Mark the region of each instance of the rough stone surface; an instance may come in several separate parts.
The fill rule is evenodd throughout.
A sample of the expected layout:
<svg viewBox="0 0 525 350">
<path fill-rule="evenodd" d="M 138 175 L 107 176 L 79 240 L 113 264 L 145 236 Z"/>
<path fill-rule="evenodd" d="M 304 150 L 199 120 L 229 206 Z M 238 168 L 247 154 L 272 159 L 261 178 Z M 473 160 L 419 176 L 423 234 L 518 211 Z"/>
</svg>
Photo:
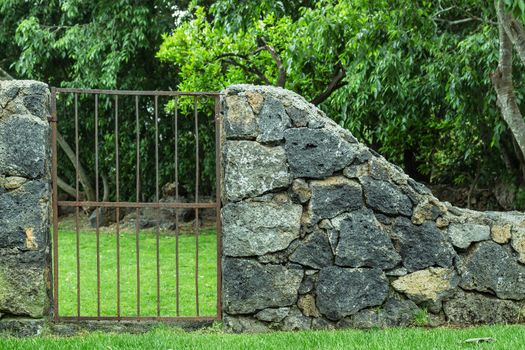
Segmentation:
<svg viewBox="0 0 525 350">
<path fill-rule="evenodd" d="M 279 322 L 283 320 L 289 313 L 291 308 L 287 307 L 283 307 L 281 308 L 270 308 L 262 310 L 255 314 L 256 318 L 262 321 L 271 322 Z"/>
<path fill-rule="evenodd" d="M 438 219 L 438 217 L 446 212 L 446 207 L 433 198 L 425 198 L 424 200 L 418 203 L 413 212 L 412 219 L 412 223 L 419 225 L 428 220 L 433 221 Z"/>
<path fill-rule="evenodd" d="M 47 215 L 49 207 L 50 191 L 48 181 L 36 180 L 25 182 L 21 187 L 14 190 L 8 191 L 4 193 L 0 192 L 0 248 L 17 248 L 22 250 L 44 248 L 47 240 L 49 220 Z"/>
<path fill-rule="evenodd" d="M 332 221 L 339 232 L 339 238 L 335 254 L 335 264 L 342 266 L 355 267 L 376 267 L 384 269 L 389 269 L 394 267 L 401 261 L 401 257 L 395 250 L 390 238 L 382 228 L 371 210 L 363 210 L 347 214 L 345 214 L 334 219 Z"/>
<path fill-rule="evenodd" d="M 293 199 L 300 203 L 305 203 L 310 200 L 312 193 L 307 182 L 305 180 L 301 179 L 295 179 L 294 181 L 293 179 L 291 190 L 293 195 Z"/>
<path fill-rule="evenodd" d="M 487 225 L 471 224 L 467 224 L 459 225 L 455 224 L 448 227 L 448 233 L 451 239 L 452 244 L 456 247 L 461 249 L 465 249 L 469 247 L 471 243 L 490 239 L 490 229 Z"/>
<path fill-rule="evenodd" d="M 229 201 L 236 201 L 251 196 L 257 196 L 274 189 L 286 187 L 292 182 L 289 174 L 284 151 L 281 146 L 271 147 L 263 146 L 256 142 L 244 141 L 226 141 L 224 148 L 225 169 L 224 176 L 224 198 Z"/>
<path fill-rule="evenodd" d="M 433 266 L 446 267 L 451 267 L 456 254 L 452 246 L 442 232 L 436 228 L 435 224 L 427 221 L 421 225 L 413 225 L 410 220 L 400 217 L 395 223 L 393 229 L 393 237 L 399 247 L 404 266 L 411 272 Z"/>
<path fill-rule="evenodd" d="M 281 101 L 276 98 L 268 95 L 264 100 L 263 106 L 259 114 L 258 120 L 260 133 L 257 139 L 258 142 L 267 143 L 279 141 L 283 139 L 283 134 L 286 129 L 290 127 L 290 120 Z"/>
<path fill-rule="evenodd" d="M 406 195 L 399 189 L 389 182 L 380 180 L 375 180 L 365 177 L 362 181 L 367 204 L 373 209 L 385 214 L 411 216 L 412 214 L 412 203 L 407 195 Z"/>
<path fill-rule="evenodd" d="M 224 254 L 228 256 L 255 256 L 286 249 L 293 240 L 299 237 L 300 220 L 302 209 L 300 205 L 251 202 L 228 203 L 222 210 L 223 240 Z"/>
<path fill-rule="evenodd" d="M 327 130 L 323 129 L 298 128 L 296 129 L 289 129 L 284 132 L 286 153 L 290 166 L 291 171 L 294 177 L 321 178 L 332 175 L 335 172 L 341 170 L 352 162 L 355 156 L 351 144 Z"/>
<path fill-rule="evenodd" d="M 356 181 L 347 179 L 343 177 L 331 177 L 324 180 L 315 180 L 310 182 L 311 198 L 309 204 L 309 210 L 312 214 L 314 223 L 323 219 L 330 219 L 346 211 L 351 211 L 363 207 L 362 192 L 361 186 Z"/>
<path fill-rule="evenodd" d="M 500 299 L 511 299 L 520 300 L 525 298 L 525 267 L 517 262 L 517 258 L 513 253 L 509 247 L 503 247 L 496 243 L 489 241 L 479 243 L 464 257 L 460 261 L 458 268 L 461 278 L 460 286 L 464 289 L 496 294 Z"/>
<path fill-rule="evenodd" d="M 493 241 L 500 244 L 504 244 L 508 243 L 511 238 L 511 225 L 507 223 L 508 224 L 500 225 L 494 225 L 491 229 L 491 237 Z"/>
<path fill-rule="evenodd" d="M 49 276 L 46 270 L 34 264 L 23 264 L 19 266 L 10 266 L 2 259 L 0 262 L 1 267 L 0 270 L 0 311 L 5 314 L 21 316 L 27 316 L 35 318 L 42 318 L 49 310 L 49 302 L 46 285 L 47 285 Z"/>
<path fill-rule="evenodd" d="M 524 227 L 520 227 L 514 230 L 513 230 L 511 238 L 511 245 L 514 250 L 519 254 L 519 260 L 520 262 L 525 264 L 525 229 Z"/>
<path fill-rule="evenodd" d="M 406 327 L 414 324 L 414 318 L 419 309 L 415 303 L 409 300 L 405 300 L 394 298 L 389 298 L 382 307 L 378 310 L 365 309 L 352 316 L 350 319 L 345 320 L 348 326 L 363 329 L 393 327 Z"/>
<path fill-rule="evenodd" d="M 246 314 L 267 308 L 289 306 L 293 304 L 297 301 L 297 291 L 303 277 L 303 270 L 282 265 L 263 265 L 252 260 L 248 260 L 232 258 L 225 258 L 223 264 L 223 275 L 228 276 L 223 282 L 223 290 L 224 310 L 230 314 Z"/>
<path fill-rule="evenodd" d="M 237 85 L 226 89 L 223 100 L 224 134 L 222 147 L 223 197 L 223 310 L 226 329 L 238 332 L 248 331 L 391 327 L 416 325 L 434 327 L 449 323 L 461 325 L 519 321 L 525 302 L 525 214 L 517 212 L 479 212 L 454 207 L 437 199 L 426 186 L 411 179 L 398 167 L 356 140 L 350 132 L 341 128 L 321 111 L 296 94 L 281 88 L 263 86 Z M 6 182 L 13 192 L 27 185 L 23 180 L 2 178 L 0 173 L 0 185 Z M 17 241 L 23 246 L 23 235 Z"/>
<path fill-rule="evenodd" d="M 245 96 L 236 95 L 232 96 L 227 96 L 225 100 L 227 110 L 228 118 L 225 119 L 224 126 L 225 137 L 229 139 L 248 138 L 255 139 L 258 134 L 258 126 L 252 109 Z"/>
<path fill-rule="evenodd" d="M 48 158 L 48 150 L 46 147 L 49 135 L 49 126 L 47 122 L 35 117 L 32 115 L 14 115 L 4 118 L 0 123 L 0 173 L 9 176 L 18 176 L 33 179 L 43 176 L 46 170 L 46 161 Z"/>
<path fill-rule="evenodd" d="M 50 308 L 50 278 L 49 234 L 51 195 L 50 183 L 49 102 L 49 92 L 46 84 L 29 81 L 0 81 L 0 331 L 20 335 L 39 335 L 43 328 L 43 318 L 49 314 Z"/>
<path fill-rule="evenodd" d="M 320 317 L 321 315 L 315 304 L 315 297 L 311 294 L 304 294 L 306 295 L 301 295 L 298 300 L 297 304 L 299 308 L 305 316 L 314 317 Z"/>
<path fill-rule="evenodd" d="M 287 317 L 283 320 L 283 324 L 281 328 L 284 331 L 296 331 L 309 329 L 311 326 L 311 319 L 307 317 L 296 307 L 295 307 L 290 310 L 290 312 Z"/>
<path fill-rule="evenodd" d="M 512 302 L 507 300 L 502 300 L 475 293 L 468 293 L 458 292 L 455 297 L 444 303 L 444 312 L 448 321 L 453 324 L 464 325 L 485 324 L 508 323 L 515 323 L 520 321 L 520 310 L 519 306 Z"/>
<path fill-rule="evenodd" d="M 303 244 L 302 244 L 290 255 L 289 260 L 309 267 L 319 269 L 331 265 L 333 262 L 333 257 L 331 247 L 327 235 L 321 231 L 316 231 L 306 238 Z"/>
<path fill-rule="evenodd" d="M 248 91 L 245 93 L 248 102 L 252 108 L 253 111 L 258 114 L 261 110 L 263 105 L 264 98 L 262 94 L 256 92 Z"/>
<path fill-rule="evenodd" d="M 454 270 L 443 268 L 429 268 L 429 269 L 417 271 L 399 278 L 392 282 L 392 287 L 397 291 L 404 294 L 413 301 L 418 304 L 426 302 L 429 302 L 433 304 L 441 303 L 442 300 L 453 292 L 457 286 L 459 280 Z"/>
<path fill-rule="evenodd" d="M 331 320 L 338 320 L 354 314 L 360 310 L 369 307 L 381 305 L 387 297 L 388 293 L 388 281 L 382 272 L 378 269 L 359 268 L 355 269 L 332 266 L 320 270 L 317 288 L 317 306 L 322 314 Z"/>
<path fill-rule="evenodd" d="M 269 331 L 267 324 L 251 317 L 239 316 L 226 315 L 223 319 L 224 325 L 226 329 L 231 332 L 238 333 L 260 333 Z"/>
</svg>

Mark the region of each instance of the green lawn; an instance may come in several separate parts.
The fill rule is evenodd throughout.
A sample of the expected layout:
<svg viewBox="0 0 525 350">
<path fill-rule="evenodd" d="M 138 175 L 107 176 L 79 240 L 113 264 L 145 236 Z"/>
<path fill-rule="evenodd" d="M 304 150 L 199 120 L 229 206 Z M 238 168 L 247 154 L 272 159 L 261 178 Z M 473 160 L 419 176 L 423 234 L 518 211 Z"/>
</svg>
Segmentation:
<svg viewBox="0 0 525 350">
<path fill-rule="evenodd" d="M 76 252 L 76 233 L 73 225 L 69 222 L 60 225 L 59 236 L 59 316 L 77 316 L 77 275 Z M 199 236 L 199 310 L 201 316 L 216 316 L 216 280 L 216 237 L 214 229 L 201 229 Z M 80 315 L 85 316 L 97 316 L 96 232 L 83 225 L 80 232 Z M 115 229 L 105 229 L 100 231 L 100 261 L 101 283 L 100 288 L 101 316 L 117 316 L 117 259 L 116 238 Z M 140 234 L 140 316 L 157 316 L 157 276 L 156 253 L 156 234 L 154 230 L 142 230 Z M 134 230 L 128 230 L 120 234 L 120 289 L 121 303 L 120 308 L 122 316 L 137 316 L 137 285 L 136 240 Z M 180 316 L 196 316 L 196 293 L 195 276 L 196 244 L 195 235 L 186 233 L 179 236 L 179 288 Z M 176 316 L 176 240 L 173 232 L 161 232 L 159 241 L 160 253 L 160 316 Z"/>
<path fill-rule="evenodd" d="M 11 338 L 0 338 L 0 349 L 165 349 L 225 349 L 229 350 L 240 349 L 277 349 L 281 350 L 294 349 L 365 349 L 374 350 L 397 349 L 445 349 L 449 350 L 460 349 L 510 349 L 517 350 L 525 348 L 525 326 L 486 326 L 485 327 L 461 329 L 449 329 L 443 328 L 430 330 L 417 328 L 363 331 L 351 330 L 337 331 L 283 332 L 235 335 L 222 333 L 218 331 L 203 331 L 191 333 L 164 328 L 160 328 L 141 335 L 92 333 L 68 338 L 48 337 L 19 339 Z M 466 344 L 464 340 L 478 337 L 493 337 L 497 342 L 478 344 Z"/>
</svg>

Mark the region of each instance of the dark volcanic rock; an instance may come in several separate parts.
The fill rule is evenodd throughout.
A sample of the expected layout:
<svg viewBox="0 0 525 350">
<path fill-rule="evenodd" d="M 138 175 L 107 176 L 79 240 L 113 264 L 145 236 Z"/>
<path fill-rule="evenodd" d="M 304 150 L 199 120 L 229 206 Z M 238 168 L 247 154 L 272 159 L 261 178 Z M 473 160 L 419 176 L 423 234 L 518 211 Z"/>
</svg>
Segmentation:
<svg viewBox="0 0 525 350">
<path fill-rule="evenodd" d="M 412 214 L 412 203 L 409 197 L 403 193 L 400 189 L 389 182 L 388 181 L 374 180 L 369 177 L 363 177 L 362 182 L 367 205 L 373 209 L 385 214 L 411 216 Z"/>
<path fill-rule="evenodd" d="M 294 177 L 320 178 L 332 175 L 335 172 L 341 170 L 352 162 L 354 158 L 354 146 L 329 130 L 323 129 L 298 128 L 294 129 L 289 129 L 284 132 L 285 141 L 285 149 L 292 173 Z"/>
<path fill-rule="evenodd" d="M 427 268 L 432 266 L 451 267 L 456 254 L 452 246 L 448 241 L 444 234 L 437 228 L 434 222 L 427 221 L 420 225 L 413 225 L 409 219 L 403 218 L 398 218 L 393 226 L 393 237 L 397 242 L 404 265 L 410 272 Z"/>
<path fill-rule="evenodd" d="M 360 310 L 368 307 L 381 305 L 387 297 L 388 293 L 388 281 L 382 272 L 378 269 L 359 268 L 355 269 L 332 266 L 320 270 L 317 288 L 317 307 L 321 313 L 331 320 L 338 320 L 356 313 Z"/>
<path fill-rule="evenodd" d="M 503 299 L 515 299 L 520 300 L 525 298 L 525 267 L 517 262 L 517 258 L 509 248 L 490 241 L 477 243 L 472 250 L 464 257 L 460 261 L 458 268 L 461 278 L 460 286 L 465 289 L 493 293 Z"/>
<path fill-rule="evenodd" d="M 0 314 L 4 313 L 21 316 L 27 316 L 37 318 L 44 316 L 50 308 L 50 301 L 47 294 L 48 274 L 43 267 L 33 264 L 18 264 L 6 263 L 4 257 L 0 257 Z"/>
<path fill-rule="evenodd" d="M 304 242 L 299 246 L 289 258 L 290 261 L 314 268 L 319 269 L 331 265 L 333 261 L 333 257 L 331 248 L 327 235 L 322 231 L 316 231 L 306 238 Z"/>
<path fill-rule="evenodd" d="M 455 297 L 444 303 L 444 312 L 449 322 L 460 325 L 486 324 L 507 323 L 514 323 L 519 321 L 520 315 L 520 308 L 516 303 L 506 300 L 501 300 L 474 293 L 458 292 Z"/>
<path fill-rule="evenodd" d="M 310 182 L 310 188 L 312 193 L 309 205 L 309 210 L 313 218 L 314 223 L 323 219 L 332 218 L 346 211 L 350 211 L 358 209 L 363 206 L 362 193 L 361 186 L 356 181 L 348 179 L 344 177 L 333 177 L 323 180 L 315 180 Z"/>
<path fill-rule="evenodd" d="M 277 99 L 271 96 L 267 96 L 265 99 L 258 119 L 260 134 L 257 138 L 257 141 L 263 143 L 273 142 L 282 140 L 284 131 L 291 126 L 290 120 L 281 102 Z"/>
<path fill-rule="evenodd" d="M 48 141 L 50 129 L 48 123 L 32 115 L 14 115 L 0 120 L 0 174 L 11 176 L 19 176 L 33 179 L 42 176 L 46 173 L 47 160 L 49 155 Z"/>
<path fill-rule="evenodd" d="M 414 318 L 419 309 L 415 303 L 409 300 L 405 300 L 394 298 L 389 298 L 379 310 L 364 309 L 351 317 L 349 326 L 363 329 L 391 327 L 404 327 L 412 325 L 414 321 Z"/>
<path fill-rule="evenodd" d="M 361 267 L 377 267 L 383 269 L 390 269 L 396 266 L 401 260 L 400 256 L 395 250 L 390 238 L 382 229 L 375 217 L 373 212 L 367 209 L 343 215 L 332 220 L 335 227 L 339 229 L 339 239 L 336 251 L 335 263 L 340 266 Z"/>
<path fill-rule="evenodd" d="M 227 313 L 234 314 L 245 314 L 254 312 L 265 308 L 289 306 L 293 304 L 297 301 L 297 292 L 303 277 L 303 270 L 284 265 L 263 265 L 255 261 L 235 258 L 224 258 L 223 263 L 223 291 L 224 309 Z"/>
<path fill-rule="evenodd" d="M 44 249 L 44 242 L 47 242 L 49 222 L 47 216 L 47 212 L 50 199 L 50 188 L 46 181 L 39 180 L 25 182 L 17 189 L 0 193 L 0 248 L 6 247 L 16 247 L 22 250 L 34 250 L 40 248 Z"/>
</svg>

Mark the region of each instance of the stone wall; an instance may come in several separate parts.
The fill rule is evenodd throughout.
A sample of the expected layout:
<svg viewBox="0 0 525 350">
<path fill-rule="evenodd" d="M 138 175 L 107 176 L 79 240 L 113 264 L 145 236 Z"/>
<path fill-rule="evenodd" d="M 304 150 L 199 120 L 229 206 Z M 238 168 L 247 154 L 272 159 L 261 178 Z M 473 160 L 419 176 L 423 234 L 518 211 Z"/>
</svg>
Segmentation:
<svg viewBox="0 0 525 350">
<path fill-rule="evenodd" d="M 8 330 L 14 324 L 18 324 L 22 318 L 40 319 L 49 314 L 51 305 L 50 296 L 50 265 L 49 236 L 51 194 L 50 189 L 50 159 L 49 92 L 46 84 L 30 81 L 0 81 L 0 330 Z"/>
<path fill-rule="evenodd" d="M 522 321 L 525 314 L 525 215 L 518 213 L 477 212 L 456 208 L 435 198 L 427 188 L 408 177 L 403 171 L 360 143 L 347 131 L 339 127 L 319 110 L 294 93 L 278 88 L 239 85 L 228 88 L 223 99 L 223 263 L 223 305 L 225 326 L 234 331 L 247 331 L 337 328 L 344 327 L 388 327 L 392 326 L 458 324 L 463 325 Z"/>
</svg>

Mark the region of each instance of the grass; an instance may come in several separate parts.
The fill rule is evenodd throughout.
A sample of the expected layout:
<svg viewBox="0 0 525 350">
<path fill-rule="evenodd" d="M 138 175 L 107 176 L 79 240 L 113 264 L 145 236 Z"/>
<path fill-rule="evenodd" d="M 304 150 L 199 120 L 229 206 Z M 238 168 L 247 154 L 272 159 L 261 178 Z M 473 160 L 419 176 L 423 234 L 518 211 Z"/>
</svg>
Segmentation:
<svg viewBox="0 0 525 350">
<path fill-rule="evenodd" d="M 502 325 L 460 329 L 452 329 L 442 328 L 438 329 L 404 328 L 364 331 L 353 330 L 294 332 L 279 332 L 260 334 L 244 334 L 240 335 L 226 334 L 219 331 L 203 331 L 190 333 L 162 327 L 141 335 L 119 334 L 112 334 L 96 332 L 67 338 L 51 337 L 17 339 L 13 338 L 0 338 L 0 349 L 65 349 L 225 349 L 229 350 L 242 349 L 363 349 L 374 350 L 397 349 L 453 350 L 458 349 L 489 349 L 493 350 L 512 349 L 525 349 L 525 326 L 506 326 Z M 496 341 L 492 343 L 468 344 L 463 340 L 480 337 L 493 337 Z"/>
<path fill-rule="evenodd" d="M 76 232 L 72 219 L 61 222 L 59 230 L 59 316 L 77 316 L 77 275 L 76 252 Z M 97 291 L 96 236 L 95 231 L 87 226 L 83 220 L 79 234 L 80 262 L 80 315 L 85 316 L 97 316 Z M 201 316 L 216 316 L 217 273 L 216 268 L 216 237 L 214 229 L 204 228 L 199 231 L 199 310 Z M 157 276 L 156 253 L 156 234 L 154 230 L 141 230 L 139 242 L 140 259 L 140 316 L 157 316 Z M 101 303 L 100 307 L 102 316 L 117 316 L 117 250 L 115 229 L 100 230 L 100 271 L 101 276 L 100 293 Z M 125 230 L 120 233 L 120 308 L 122 316 L 137 316 L 137 284 L 136 239 L 134 230 Z M 195 235 L 185 230 L 179 237 L 179 294 L 180 316 L 196 316 L 196 285 L 195 280 L 196 242 Z M 160 316 L 176 316 L 176 240 L 173 232 L 161 231 L 159 242 L 160 276 Z"/>
</svg>

